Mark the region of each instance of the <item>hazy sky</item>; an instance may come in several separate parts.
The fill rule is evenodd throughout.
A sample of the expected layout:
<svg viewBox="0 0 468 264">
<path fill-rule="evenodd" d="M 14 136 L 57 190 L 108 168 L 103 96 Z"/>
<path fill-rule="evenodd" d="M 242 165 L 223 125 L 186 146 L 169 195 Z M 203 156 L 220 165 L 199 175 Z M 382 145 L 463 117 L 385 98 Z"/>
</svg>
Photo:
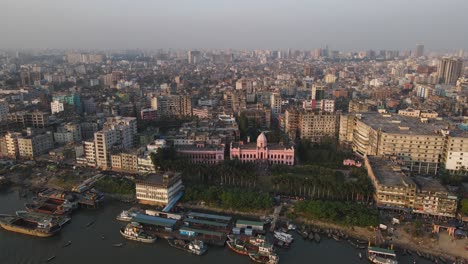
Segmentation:
<svg viewBox="0 0 468 264">
<path fill-rule="evenodd" d="M 97 48 L 101 49 L 128 48 L 221 48 L 273 48 L 313 49 L 328 44 L 331 48 L 343 50 L 378 49 L 413 49 L 417 43 L 424 43 L 427 50 L 456 49 L 468 47 L 468 0 L 462 0 L 198 0 L 0 0 L 0 48 Z"/>
</svg>

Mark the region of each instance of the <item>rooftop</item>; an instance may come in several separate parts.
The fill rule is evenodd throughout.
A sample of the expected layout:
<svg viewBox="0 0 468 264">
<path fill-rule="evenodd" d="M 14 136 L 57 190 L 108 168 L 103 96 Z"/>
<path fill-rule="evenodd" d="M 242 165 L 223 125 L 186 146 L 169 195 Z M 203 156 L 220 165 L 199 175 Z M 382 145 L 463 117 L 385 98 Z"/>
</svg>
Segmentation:
<svg viewBox="0 0 468 264">
<path fill-rule="evenodd" d="M 153 225 L 168 227 L 172 227 L 175 225 L 176 221 L 176 220 L 165 218 L 158 217 L 156 216 L 152 216 L 141 214 L 137 214 L 136 216 L 132 218 L 132 221 L 144 224 L 148 224 Z"/>
<path fill-rule="evenodd" d="M 400 167 L 398 164 L 394 163 L 390 160 L 379 157 L 371 156 L 367 156 L 370 165 L 375 176 L 380 184 L 386 186 L 400 186 L 402 187 L 413 186 L 416 184 L 407 175 L 402 172 Z"/>
<path fill-rule="evenodd" d="M 440 130 L 447 129 L 450 123 L 445 120 L 428 120 L 428 122 L 423 123 L 417 118 L 398 115 L 385 114 L 373 113 L 369 112 L 360 114 L 361 118 L 360 120 L 375 130 L 380 130 L 381 128 L 382 132 L 388 133 L 418 135 L 427 135 L 436 136 L 441 135 L 439 132 Z"/>
<path fill-rule="evenodd" d="M 228 216 L 224 216 L 218 215 L 209 214 L 193 212 L 190 212 L 186 215 L 189 217 L 198 217 L 202 218 L 211 219 L 219 220 L 228 222 L 231 221 L 232 217 Z"/>
</svg>

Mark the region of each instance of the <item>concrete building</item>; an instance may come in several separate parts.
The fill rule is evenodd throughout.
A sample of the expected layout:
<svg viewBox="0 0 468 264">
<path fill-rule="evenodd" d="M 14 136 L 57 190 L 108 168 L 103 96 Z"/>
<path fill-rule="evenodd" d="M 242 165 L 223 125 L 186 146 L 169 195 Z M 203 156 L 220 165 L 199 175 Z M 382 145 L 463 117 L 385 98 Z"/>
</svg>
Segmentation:
<svg viewBox="0 0 468 264">
<path fill-rule="evenodd" d="M 191 97 L 184 95 L 160 95 L 162 96 L 153 97 L 151 100 L 151 108 L 158 111 L 159 116 L 173 117 L 192 116 L 192 106 Z"/>
<path fill-rule="evenodd" d="M 401 167 L 403 164 L 394 159 L 374 156 L 367 156 L 364 158 L 366 168 L 369 176 L 375 188 L 375 193 L 374 197 L 378 207 L 385 209 L 401 210 L 416 213 L 435 216 L 455 217 L 458 203 L 458 197 L 452 194 L 435 179 L 427 177 L 410 177 Z"/>
<path fill-rule="evenodd" d="M 116 130 L 110 129 L 99 131 L 94 134 L 95 155 L 96 159 L 96 166 L 100 168 L 105 169 L 111 168 L 111 163 L 110 150 L 112 146 L 118 142 L 118 139 Z"/>
<path fill-rule="evenodd" d="M 65 110 L 65 106 L 61 102 L 57 101 L 52 101 L 50 104 L 50 112 L 51 110 L 52 114 L 56 114 L 64 111 Z"/>
<path fill-rule="evenodd" d="M 121 171 L 131 173 L 137 173 L 138 171 L 138 158 L 137 154 L 133 153 L 120 153 L 112 155 L 111 156 L 111 166 L 112 170 L 117 171 Z"/>
<path fill-rule="evenodd" d="M 424 45 L 420 44 L 416 45 L 416 47 L 414 55 L 415 58 L 419 58 L 423 56 L 424 54 Z"/>
<path fill-rule="evenodd" d="M 271 96 L 271 103 L 270 101 L 271 112 L 273 116 L 277 116 L 281 113 L 282 101 L 281 97 L 279 93 L 272 93 Z"/>
<path fill-rule="evenodd" d="M 47 132 L 42 134 L 20 137 L 17 139 L 18 143 L 19 158 L 23 158 L 32 159 L 44 154 L 47 154 L 49 150 L 51 150 L 54 146 L 53 138 L 51 132 Z"/>
<path fill-rule="evenodd" d="M 174 201 L 180 194 L 183 189 L 182 179 L 180 173 L 168 172 L 164 174 L 152 174 L 148 176 L 145 180 L 136 180 L 136 196 L 139 202 L 140 203 L 145 204 L 166 205 Z"/>
<path fill-rule="evenodd" d="M 212 164 L 216 164 L 224 161 L 224 145 L 214 146 L 216 145 L 208 145 L 201 143 L 193 145 L 179 145 L 176 149 L 177 153 L 182 156 L 188 159 L 191 163 Z"/>
<path fill-rule="evenodd" d="M 19 111 L 12 113 L 8 114 L 7 119 L 7 121 L 21 125 L 24 127 L 26 127 L 43 128 L 47 126 L 50 114 L 45 112 L 37 111 L 28 112 L 24 111 Z"/>
<path fill-rule="evenodd" d="M 311 95 L 311 99 L 314 100 L 321 100 L 325 98 L 325 91 L 327 87 L 323 84 L 319 84 L 315 83 L 312 86 Z"/>
<path fill-rule="evenodd" d="M 461 58 L 451 57 L 443 57 L 439 62 L 437 74 L 440 83 L 446 84 L 455 85 L 457 81 L 461 76 L 463 72 L 463 61 Z"/>
<path fill-rule="evenodd" d="M 282 144 L 268 144 L 267 139 L 263 131 L 258 137 L 256 143 L 251 143 L 245 144 L 242 142 L 236 143 L 232 142 L 230 148 L 230 159 L 237 159 L 243 162 L 267 162 L 271 164 L 275 164 L 294 165 L 294 159 L 295 155 L 294 151 L 294 147 L 290 146 L 286 146 Z"/>
<path fill-rule="evenodd" d="M 308 139 L 314 142 L 320 142 L 325 137 L 330 137 L 335 138 L 339 130 L 339 115 L 318 111 L 301 111 L 299 115 L 299 134 L 301 139 Z"/>
<path fill-rule="evenodd" d="M 95 142 L 93 141 L 84 141 L 83 143 L 84 149 L 85 165 L 89 166 L 90 167 L 95 167 L 96 165 L 96 151 Z"/>
<path fill-rule="evenodd" d="M 443 161 L 446 169 L 452 172 L 465 170 L 464 174 L 468 169 L 468 131 L 450 131 L 445 140 L 445 150 L 443 156 Z"/>
<path fill-rule="evenodd" d="M 158 114 L 157 110 L 155 110 L 151 108 L 146 108 L 148 109 L 142 109 L 140 112 L 140 116 L 141 120 L 157 120 L 158 118 Z"/>
<path fill-rule="evenodd" d="M 129 149 L 135 146 L 136 141 L 137 129 L 137 122 L 136 118 L 132 117 L 125 117 L 118 116 L 114 117 L 108 117 L 106 121 L 103 126 L 103 130 L 115 130 L 116 132 L 117 141 L 121 147 L 125 149 Z"/>
<path fill-rule="evenodd" d="M 364 159 L 369 178 L 370 178 L 375 190 L 374 198 L 378 207 L 389 209 L 393 209 L 408 210 L 413 207 L 416 194 L 416 185 L 412 179 L 402 172 L 400 166 L 399 166 L 379 157 L 371 156 L 366 156 Z"/>
<path fill-rule="evenodd" d="M 352 147 L 355 152 L 362 155 L 395 156 L 402 160 L 411 170 L 420 173 L 436 173 L 440 167 L 445 145 L 445 132 L 447 125 L 443 120 L 433 120 L 419 119 L 398 115 L 371 113 L 362 114 L 356 115 L 354 125 Z"/>
<path fill-rule="evenodd" d="M 290 139 L 294 140 L 298 137 L 299 119 L 299 112 L 297 109 L 293 108 L 288 108 L 285 112 L 285 132 L 288 136 Z"/>
<path fill-rule="evenodd" d="M 7 117 L 9 112 L 9 108 L 8 103 L 4 102 L 0 102 L 0 122 L 7 120 Z"/>
</svg>

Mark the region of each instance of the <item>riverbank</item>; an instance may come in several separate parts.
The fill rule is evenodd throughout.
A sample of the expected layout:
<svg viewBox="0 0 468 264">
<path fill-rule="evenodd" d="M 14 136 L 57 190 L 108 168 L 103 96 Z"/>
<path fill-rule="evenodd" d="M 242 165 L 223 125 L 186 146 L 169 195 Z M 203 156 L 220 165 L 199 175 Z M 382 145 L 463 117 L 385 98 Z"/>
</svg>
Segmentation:
<svg viewBox="0 0 468 264">
<path fill-rule="evenodd" d="M 440 233 L 438 241 L 432 241 L 428 238 L 418 238 L 406 233 L 403 229 L 403 227 L 398 227 L 391 239 L 390 244 L 394 245 L 396 248 L 405 249 L 430 255 L 452 260 L 456 258 L 462 258 L 468 261 L 468 251 L 465 250 L 465 243 L 468 243 L 468 239 L 458 240 L 452 240 L 448 234 Z M 375 235 L 375 231 L 369 227 L 356 227 L 336 225 L 332 223 L 315 220 L 301 218 L 297 218 L 295 222 L 300 224 L 313 226 L 322 229 L 330 229 L 339 231 L 353 238 L 373 242 Z"/>
</svg>

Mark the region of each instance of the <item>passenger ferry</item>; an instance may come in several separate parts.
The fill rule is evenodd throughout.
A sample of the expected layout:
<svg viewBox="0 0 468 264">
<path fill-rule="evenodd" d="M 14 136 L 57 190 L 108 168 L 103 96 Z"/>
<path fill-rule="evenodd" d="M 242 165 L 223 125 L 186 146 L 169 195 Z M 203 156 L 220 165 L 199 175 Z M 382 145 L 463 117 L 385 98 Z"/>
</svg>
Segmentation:
<svg viewBox="0 0 468 264">
<path fill-rule="evenodd" d="M 132 240 L 145 243 L 154 243 L 158 237 L 154 237 L 144 233 L 142 226 L 138 223 L 134 222 L 130 222 L 126 227 L 121 229 L 120 232 L 126 239 Z"/>
<path fill-rule="evenodd" d="M 367 256 L 369 260 L 373 263 L 378 264 L 398 264 L 398 261 L 396 260 L 397 256 L 394 250 L 381 248 L 377 247 L 373 247 L 369 246 L 367 252 Z"/>
</svg>

